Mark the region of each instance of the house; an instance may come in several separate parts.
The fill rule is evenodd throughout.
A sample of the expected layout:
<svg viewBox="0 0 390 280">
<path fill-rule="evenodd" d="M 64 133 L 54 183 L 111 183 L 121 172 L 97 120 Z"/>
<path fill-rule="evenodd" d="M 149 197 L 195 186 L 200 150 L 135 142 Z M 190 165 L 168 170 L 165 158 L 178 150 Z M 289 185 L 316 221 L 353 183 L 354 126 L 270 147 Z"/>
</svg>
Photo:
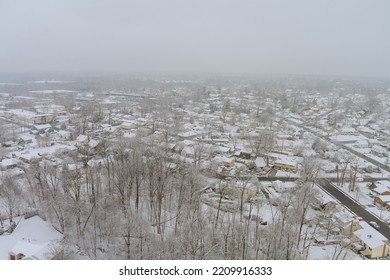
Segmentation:
<svg viewBox="0 0 390 280">
<path fill-rule="evenodd" d="M 298 163 L 300 163 L 300 158 L 291 156 L 284 156 L 277 158 L 274 162 L 274 167 L 279 170 L 284 170 L 292 172 L 296 172 L 298 168 Z"/>
<path fill-rule="evenodd" d="M 181 152 L 181 155 L 185 157 L 194 157 L 195 153 L 195 151 L 194 147 L 190 146 L 187 146 L 183 148 Z"/>
<path fill-rule="evenodd" d="M 377 156 L 380 157 L 382 157 L 387 156 L 387 152 L 386 148 L 383 147 L 378 145 L 373 145 L 371 148 L 372 153 Z"/>
<path fill-rule="evenodd" d="M 223 166 L 228 168 L 233 167 L 235 163 L 235 159 L 233 158 L 229 158 L 225 156 L 215 156 L 213 160 L 219 164 L 217 165 L 223 165 Z"/>
<path fill-rule="evenodd" d="M 8 259 L 11 260 L 38 260 L 47 259 L 48 253 L 50 249 L 50 243 L 48 242 L 41 243 L 41 242 L 37 243 L 33 243 L 24 241 L 18 241 L 15 245 L 8 253 Z"/>
<path fill-rule="evenodd" d="M 17 167 L 17 166 L 19 162 L 15 159 L 3 159 L 0 163 L 0 169 L 3 171 Z"/>
<path fill-rule="evenodd" d="M 355 231 L 360 229 L 362 228 L 360 225 L 360 219 L 356 217 L 351 217 L 348 215 L 339 214 L 337 215 L 336 216 L 336 220 L 340 228 L 342 234 L 347 235 L 352 235 Z"/>
<path fill-rule="evenodd" d="M 10 147 L 14 145 L 14 142 L 12 141 L 7 141 L 3 143 L 2 146 L 5 147 Z"/>
<path fill-rule="evenodd" d="M 34 112 L 21 109 L 13 109 L 6 112 L 7 116 L 25 124 L 33 124 L 31 125 L 38 124 L 43 124 L 52 122 L 54 118 L 54 114 L 37 114 Z"/>
<path fill-rule="evenodd" d="M 380 195 L 390 195 L 390 181 L 386 180 L 382 180 L 384 181 L 380 181 L 374 182 L 369 185 L 369 189 L 373 191 L 375 194 Z"/>
<path fill-rule="evenodd" d="M 359 126 L 356 128 L 358 132 L 365 136 L 369 138 L 373 138 L 377 135 L 376 131 L 364 126 Z"/>
<path fill-rule="evenodd" d="M 123 122 L 120 126 L 121 129 L 127 130 L 136 129 L 138 127 L 136 123 L 130 122 Z"/>
<path fill-rule="evenodd" d="M 262 169 L 266 167 L 266 163 L 264 159 L 261 157 L 257 157 L 255 160 L 255 165 L 257 169 Z"/>
<path fill-rule="evenodd" d="M 63 238 L 63 235 L 53 228 L 51 224 L 45 221 L 37 215 L 26 218 L 20 217 L 16 227 L 12 233 L 0 236 L 0 260 L 21 260 L 19 259 L 27 260 L 50 259 L 54 257 L 56 244 Z"/>
<path fill-rule="evenodd" d="M 29 144 L 33 142 L 33 140 L 32 136 L 25 135 L 21 135 L 18 141 L 18 144 L 21 145 Z"/>
<path fill-rule="evenodd" d="M 80 134 L 77 138 L 76 141 L 76 145 L 86 145 L 88 144 L 90 139 L 89 138 L 87 135 Z"/>
<path fill-rule="evenodd" d="M 353 234 L 362 244 L 364 249 L 360 253 L 365 256 L 371 259 L 387 257 L 389 254 L 389 248 L 390 244 L 386 237 L 385 237 L 367 223 L 361 220 L 360 224 L 361 228 L 353 232 Z"/>
<path fill-rule="evenodd" d="M 60 140 L 70 140 L 72 137 L 72 133 L 68 131 L 62 130 L 61 130 L 57 132 L 57 136 L 58 135 Z"/>
<path fill-rule="evenodd" d="M 293 182 L 284 182 L 277 180 L 278 181 L 274 181 L 272 186 L 275 190 L 276 192 L 280 193 L 288 191 L 292 191 L 296 189 L 297 187 L 297 185 Z"/>
<path fill-rule="evenodd" d="M 341 129 L 341 133 L 344 135 L 357 135 L 356 129 L 352 127 L 346 127 Z"/>
<path fill-rule="evenodd" d="M 20 160 L 26 163 L 31 163 L 32 161 L 41 159 L 41 155 L 34 153 L 28 153 L 24 154 L 20 154 L 19 157 Z"/>
<path fill-rule="evenodd" d="M 385 208 L 389 210 L 390 210 L 390 195 L 380 195 L 375 197 L 374 198 L 374 204 L 378 206 L 379 207 Z"/>
<path fill-rule="evenodd" d="M 194 131 L 186 131 L 178 133 L 178 137 L 184 139 L 191 139 L 198 135 L 199 134 Z"/>
<path fill-rule="evenodd" d="M 37 125 L 33 125 L 31 129 L 32 132 L 41 134 L 44 133 L 48 132 L 52 132 L 53 130 L 52 126 L 49 124 L 35 124 Z"/>
</svg>

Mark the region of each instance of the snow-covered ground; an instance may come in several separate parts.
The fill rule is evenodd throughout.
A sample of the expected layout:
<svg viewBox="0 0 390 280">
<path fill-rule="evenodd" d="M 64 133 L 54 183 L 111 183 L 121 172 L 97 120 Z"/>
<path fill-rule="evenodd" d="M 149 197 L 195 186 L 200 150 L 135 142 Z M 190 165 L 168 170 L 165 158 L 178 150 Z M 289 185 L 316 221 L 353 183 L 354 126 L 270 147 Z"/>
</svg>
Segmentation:
<svg viewBox="0 0 390 280">
<path fill-rule="evenodd" d="M 349 249 L 343 248 L 339 245 L 320 245 L 316 246 L 311 246 L 309 250 L 308 259 L 313 260 L 333 260 L 337 259 L 346 260 L 361 260 L 362 258 L 358 255 Z"/>
</svg>

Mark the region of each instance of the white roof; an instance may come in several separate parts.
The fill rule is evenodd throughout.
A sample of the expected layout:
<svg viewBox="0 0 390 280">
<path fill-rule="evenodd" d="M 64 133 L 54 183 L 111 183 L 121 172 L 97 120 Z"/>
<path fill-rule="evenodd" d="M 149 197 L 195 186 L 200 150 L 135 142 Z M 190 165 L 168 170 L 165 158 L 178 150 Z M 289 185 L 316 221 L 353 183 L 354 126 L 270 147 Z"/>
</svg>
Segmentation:
<svg viewBox="0 0 390 280">
<path fill-rule="evenodd" d="M 255 163 L 256 167 L 260 168 L 261 167 L 265 167 L 266 165 L 266 164 L 263 158 L 261 157 L 257 157 L 255 161 Z"/>
<path fill-rule="evenodd" d="M 194 131 L 189 131 L 187 132 L 182 132 L 178 134 L 178 136 L 183 137 L 190 137 L 195 136 L 198 134 Z"/>
<path fill-rule="evenodd" d="M 14 159 L 3 159 L 1 162 L 1 166 L 5 167 L 6 166 L 11 166 L 17 164 L 18 164 L 19 161 L 18 161 Z"/>
<path fill-rule="evenodd" d="M 373 190 L 379 194 L 381 194 L 387 191 L 390 191 L 390 188 L 386 186 L 380 185 L 375 188 Z"/>
<path fill-rule="evenodd" d="M 49 124 L 37 124 L 39 125 L 34 125 L 35 128 L 39 130 L 43 130 L 53 127 Z"/>
<path fill-rule="evenodd" d="M 289 156 L 280 156 L 279 158 L 275 160 L 275 163 L 283 164 L 294 165 L 294 167 L 297 163 L 301 162 L 301 158 L 297 157 Z"/>
<path fill-rule="evenodd" d="M 378 187 L 385 187 L 390 188 L 390 181 L 388 180 L 384 180 L 376 182 L 375 181 L 375 185 Z"/>
<path fill-rule="evenodd" d="M 46 246 L 52 241 L 59 241 L 63 236 L 53 228 L 49 223 L 44 221 L 39 216 L 35 216 L 28 219 L 20 218 L 20 221 L 16 220 L 18 225 L 12 234 L 0 236 L 0 260 L 8 259 L 8 252 L 21 253 L 27 255 L 31 253 L 38 258 L 46 258 L 43 254 L 51 249 Z"/>
<path fill-rule="evenodd" d="M 93 140 L 90 140 L 88 144 L 90 148 L 96 148 L 94 147 L 98 146 L 99 142 L 97 140 L 91 139 Z"/>
<path fill-rule="evenodd" d="M 362 227 L 362 229 L 360 229 L 354 232 L 355 237 L 356 236 L 362 241 L 366 244 L 372 249 L 379 247 L 384 245 L 384 241 L 388 240 L 387 239 L 386 237 L 381 234 L 371 226 L 367 223 L 363 221 L 359 223 Z"/>
<path fill-rule="evenodd" d="M 390 202 L 390 195 L 379 195 L 378 198 L 384 202 Z"/>
<path fill-rule="evenodd" d="M 43 259 L 47 258 L 50 248 L 49 246 L 50 242 L 43 242 L 45 243 L 39 242 L 33 242 L 35 243 L 23 241 L 18 241 L 15 245 L 10 251 L 11 252 L 15 254 L 23 253 L 26 257 L 30 257 L 38 259 Z"/>
<path fill-rule="evenodd" d="M 85 135 L 80 134 L 77 138 L 76 141 L 78 142 L 82 142 L 86 140 L 87 138 L 87 136 Z"/>
</svg>

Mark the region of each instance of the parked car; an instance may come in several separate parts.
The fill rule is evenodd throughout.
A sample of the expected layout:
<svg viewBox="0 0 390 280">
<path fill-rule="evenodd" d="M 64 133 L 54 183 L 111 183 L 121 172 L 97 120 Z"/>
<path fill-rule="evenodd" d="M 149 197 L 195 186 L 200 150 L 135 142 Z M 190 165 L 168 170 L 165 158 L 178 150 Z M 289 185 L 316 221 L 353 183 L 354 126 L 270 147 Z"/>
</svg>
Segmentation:
<svg viewBox="0 0 390 280">
<path fill-rule="evenodd" d="M 369 221 L 370 225 L 377 229 L 379 229 L 380 228 L 378 224 L 374 221 L 370 221 L 370 223 Z"/>
</svg>

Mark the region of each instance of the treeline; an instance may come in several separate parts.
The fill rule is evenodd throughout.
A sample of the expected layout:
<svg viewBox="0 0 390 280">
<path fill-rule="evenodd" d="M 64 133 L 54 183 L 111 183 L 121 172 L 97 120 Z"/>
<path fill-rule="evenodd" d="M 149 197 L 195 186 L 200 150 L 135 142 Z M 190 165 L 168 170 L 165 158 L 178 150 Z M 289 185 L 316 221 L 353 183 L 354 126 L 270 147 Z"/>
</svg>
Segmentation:
<svg viewBox="0 0 390 280">
<path fill-rule="evenodd" d="M 14 186 L 17 192 L 10 196 L 10 205 L 13 196 L 24 200 L 31 207 L 40 211 L 65 238 L 58 246 L 53 246 L 53 254 L 60 259 L 70 258 L 76 247 L 92 259 L 298 259 L 306 259 L 312 242 L 311 238 L 318 227 L 308 227 L 308 214 L 311 204 L 317 195 L 311 184 L 306 183 L 295 192 L 287 195 L 274 207 L 266 199 L 254 201 L 244 201 L 246 207 L 239 207 L 237 211 L 224 211 L 210 207 L 202 202 L 202 192 L 208 184 L 208 179 L 201 175 L 193 165 L 189 164 L 168 162 L 169 154 L 165 151 L 135 140 L 106 145 L 101 154 L 101 159 L 89 161 L 88 158 L 70 157 L 57 167 L 44 162 L 32 164 L 25 172 L 25 187 Z M 272 215 L 271 222 L 265 225 L 258 219 L 242 215 L 243 208 L 251 210 L 251 214 L 260 217 L 267 213 L 262 213 L 266 207 L 270 207 L 267 215 Z"/>
</svg>

